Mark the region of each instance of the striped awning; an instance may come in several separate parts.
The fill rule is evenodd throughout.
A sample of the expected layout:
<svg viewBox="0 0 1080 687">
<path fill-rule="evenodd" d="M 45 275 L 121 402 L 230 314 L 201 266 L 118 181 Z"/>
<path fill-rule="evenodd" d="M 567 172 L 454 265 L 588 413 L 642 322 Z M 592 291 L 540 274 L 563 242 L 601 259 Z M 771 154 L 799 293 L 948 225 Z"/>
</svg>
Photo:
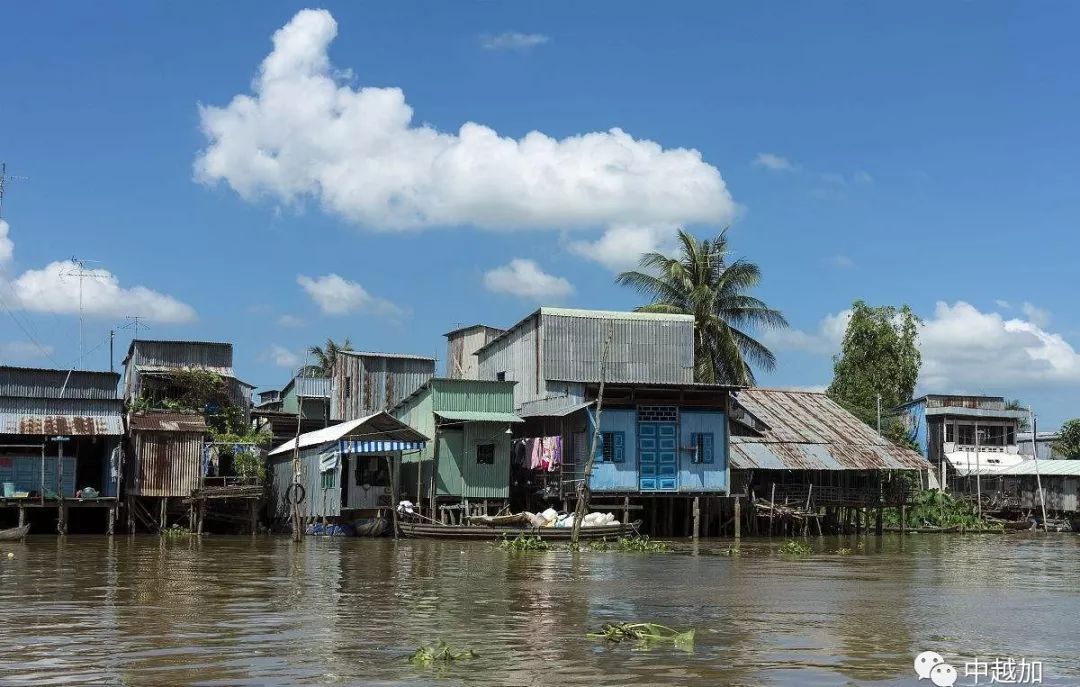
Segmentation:
<svg viewBox="0 0 1080 687">
<path fill-rule="evenodd" d="M 416 441 L 384 441 L 375 440 L 371 441 L 357 440 L 340 440 L 339 445 L 340 453 L 353 454 L 377 454 L 401 451 L 415 451 L 424 449 L 426 442 Z"/>
</svg>

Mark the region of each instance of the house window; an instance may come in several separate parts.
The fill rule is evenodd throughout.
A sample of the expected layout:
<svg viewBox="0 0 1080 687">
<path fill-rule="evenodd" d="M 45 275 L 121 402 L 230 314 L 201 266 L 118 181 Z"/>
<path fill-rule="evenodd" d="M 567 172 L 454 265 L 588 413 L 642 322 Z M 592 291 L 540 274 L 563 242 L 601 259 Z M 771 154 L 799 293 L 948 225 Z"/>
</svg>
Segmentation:
<svg viewBox="0 0 1080 687">
<path fill-rule="evenodd" d="M 1006 428 L 1006 445 L 1016 445 L 1016 429 L 1013 425 Z"/>
<path fill-rule="evenodd" d="M 955 425 L 951 423 L 948 423 L 944 426 L 946 427 L 945 434 L 945 442 L 955 442 Z"/>
<path fill-rule="evenodd" d="M 495 444 L 479 444 L 476 450 L 477 460 L 477 464 L 484 465 L 493 465 L 495 461 Z"/>
<path fill-rule="evenodd" d="M 499 381 L 506 381 L 506 373 L 507 372 L 503 371 L 502 372 L 498 372 L 496 375 L 496 380 Z"/>
<path fill-rule="evenodd" d="M 597 450 L 595 460 L 598 462 L 624 462 L 625 458 L 625 432 L 602 432 L 600 436 L 600 445 Z"/>
<path fill-rule="evenodd" d="M 335 488 L 336 484 L 336 474 L 334 470 L 329 470 L 321 473 L 321 488 L 325 490 Z"/>
<path fill-rule="evenodd" d="M 961 424 L 956 426 L 958 438 L 957 439 L 957 443 L 961 445 L 974 445 L 975 441 L 975 429 L 974 425 L 968 424 Z"/>
<path fill-rule="evenodd" d="M 691 435 L 691 442 L 694 449 L 694 456 L 693 461 L 696 463 L 703 463 L 710 464 L 714 462 L 714 435 L 711 433 L 695 433 Z"/>
</svg>

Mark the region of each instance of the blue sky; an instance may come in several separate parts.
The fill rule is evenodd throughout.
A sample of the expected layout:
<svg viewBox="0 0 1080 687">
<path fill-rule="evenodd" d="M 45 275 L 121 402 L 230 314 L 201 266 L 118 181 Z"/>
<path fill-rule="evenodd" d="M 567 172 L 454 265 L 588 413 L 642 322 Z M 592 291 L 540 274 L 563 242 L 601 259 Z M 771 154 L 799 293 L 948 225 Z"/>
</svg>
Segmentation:
<svg viewBox="0 0 1080 687">
<path fill-rule="evenodd" d="M 703 236 L 728 223 L 734 249 L 764 269 L 759 296 L 788 315 L 793 330 L 764 336 L 780 358 L 765 384 L 810 387 L 827 385 L 845 310 L 854 299 L 912 306 L 923 319 L 924 390 L 1003 394 L 1033 403 L 1045 427 L 1080 413 L 1080 317 L 1077 313 L 1077 128 L 1080 88 L 1073 35 L 1080 11 L 1073 3 L 742 4 L 686 3 L 674 7 L 621 3 L 332 3 L 294 20 L 292 38 L 275 47 L 270 38 L 305 6 L 275 2 L 74 4 L 6 3 L 0 10 L 5 65 L 0 100 L 0 156 L 13 176 L 4 205 L 8 239 L 0 242 L 1 357 L 16 364 L 70 366 L 78 356 L 77 289 L 62 261 L 76 255 L 98 272 L 85 280 L 87 367 L 108 367 L 106 333 L 136 313 L 150 319 L 147 337 L 232 340 L 240 375 L 258 385 L 281 385 L 309 343 L 349 336 L 357 347 L 444 356 L 443 332 L 465 323 L 511 324 L 540 303 L 602 308 L 632 308 L 636 296 L 612 284 L 613 275 L 637 246 L 666 247 L 671 226 L 685 224 Z M 278 58 L 268 78 L 259 67 L 274 50 Z M 117 349 L 125 347 L 132 331 L 121 329 Z"/>
</svg>

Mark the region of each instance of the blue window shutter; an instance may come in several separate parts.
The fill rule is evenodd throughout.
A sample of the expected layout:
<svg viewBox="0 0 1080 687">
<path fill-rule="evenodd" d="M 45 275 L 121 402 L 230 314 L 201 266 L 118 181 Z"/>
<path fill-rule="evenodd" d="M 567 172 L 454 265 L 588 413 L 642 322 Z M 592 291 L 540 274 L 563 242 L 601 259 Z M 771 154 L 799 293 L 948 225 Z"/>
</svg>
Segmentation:
<svg viewBox="0 0 1080 687">
<path fill-rule="evenodd" d="M 714 463 L 714 452 L 713 433 L 708 433 L 703 435 L 704 454 L 703 458 L 703 462 L 708 463 Z"/>
<path fill-rule="evenodd" d="M 613 450 L 613 462 L 624 462 L 625 458 L 624 448 L 625 446 L 625 432 L 615 432 L 613 436 L 614 445 Z"/>
</svg>

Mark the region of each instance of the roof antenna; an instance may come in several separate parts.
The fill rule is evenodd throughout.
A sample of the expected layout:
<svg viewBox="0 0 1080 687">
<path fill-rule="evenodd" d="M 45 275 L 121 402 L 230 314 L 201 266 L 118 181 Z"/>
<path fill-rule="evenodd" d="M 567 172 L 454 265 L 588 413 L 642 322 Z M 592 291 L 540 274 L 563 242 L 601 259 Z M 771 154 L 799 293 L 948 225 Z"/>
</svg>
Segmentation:
<svg viewBox="0 0 1080 687">
<path fill-rule="evenodd" d="M 6 186 L 8 182 L 12 181 L 27 180 L 29 177 L 7 175 L 6 170 L 6 163 L 0 161 L 0 220 L 3 216 L 3 204 Z"/>
</svg>

